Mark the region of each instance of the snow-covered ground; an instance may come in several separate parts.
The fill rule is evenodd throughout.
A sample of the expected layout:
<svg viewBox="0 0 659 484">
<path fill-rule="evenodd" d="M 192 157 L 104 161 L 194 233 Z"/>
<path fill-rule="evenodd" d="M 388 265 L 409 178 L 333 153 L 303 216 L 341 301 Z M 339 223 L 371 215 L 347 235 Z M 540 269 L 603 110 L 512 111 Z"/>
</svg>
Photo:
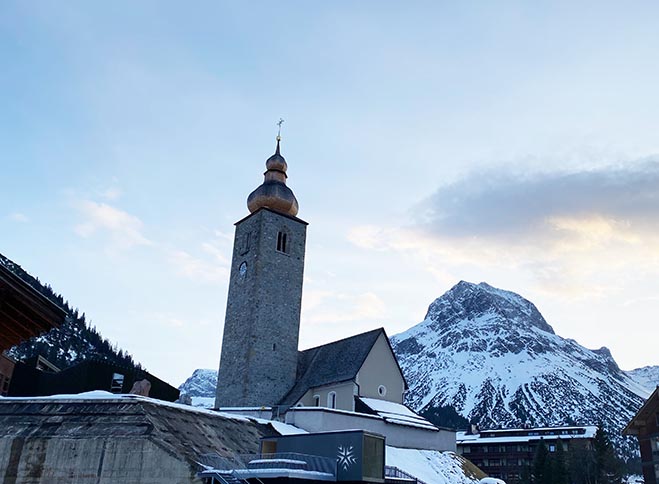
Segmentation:
<svg viewBox="0 0 659 484">
<path fill-rule="evenodd" d="M 407 449 L 386 446 L 386 465 L 397 467 L 404 471 L 429 484 L 474 484 L 478 482 L 478 477 L 466 475 L 463 467 L 464 459 L 453 452 L 443 452 L 427 450 Z"/>
<path fill-rule="evenodd" d="M 201 397 L 193 396 L 191 398 L 193 407 L 199 407 L 203 408 L 210 409 L 214 408 L 215 397 Z"/>
<path fill-rule="evenodd" d="M 624 480 L 624 484 L 643 484 L 644 482 L 643 476 L 637 475 L 632 475 L 628 477 Z"/>
</svg>

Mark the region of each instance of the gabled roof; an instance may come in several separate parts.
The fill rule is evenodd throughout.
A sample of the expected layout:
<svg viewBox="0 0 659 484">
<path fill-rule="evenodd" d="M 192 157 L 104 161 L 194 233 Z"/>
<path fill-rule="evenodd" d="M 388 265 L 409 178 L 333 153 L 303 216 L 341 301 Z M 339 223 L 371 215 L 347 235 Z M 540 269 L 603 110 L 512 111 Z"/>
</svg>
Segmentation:
<svg viewBox="0 0 659 484">
<path fill-rule="evenodd" d="M 354 379 L 381 333 L 388 339 L 383 328 L 374 330 L 303 351 L 298 353 L 297 382 L 279 404 L 286 406 L 294 405 L 310 388 L 322 386 Z"/>
<path fill-rule="evenodd" d="M 622 431 L 623 435 L 639 435 L 640 430 L 647 425 L 648 420 L 656 418 L 654 416 L 659 410 L 659 386 L 657 386 L 652 394 L 651 394 L 643 405 L 632 419 Z"/>
<path fill-rule="evenodd" d="M 0 351 L 7 349 L 25 340 L 59 326 L 63 323 L 66 315 L 65 311 L 36 290 L 29 281 L 19 275 L 22 272 L 11 270 L 17 265 L 0 254 Z"/>
</svg>

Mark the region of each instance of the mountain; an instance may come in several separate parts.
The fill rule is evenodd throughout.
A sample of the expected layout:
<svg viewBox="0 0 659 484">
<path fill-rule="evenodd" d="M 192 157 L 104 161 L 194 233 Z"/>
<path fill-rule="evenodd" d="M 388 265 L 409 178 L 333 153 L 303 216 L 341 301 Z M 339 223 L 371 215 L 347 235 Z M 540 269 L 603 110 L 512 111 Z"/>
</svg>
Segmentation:
<svg viewBox="0 0 659 484">
<path fill-rule="evenodd" d="M 215 397 L 218 374 L 217 370 L 205 369 L 196 369 L 190 377 L 182 384 L 179 387 L 181 394 L 185 394 L 191 397 Z"/>
<path fill-rule="evenodd" d="M 0 253 L 0 264 L 6 268 L 39 293 L 66 311 L 67 315 L 64 322 L 60 327 L 25 341 L 9 350 L 8 354 L 20 362 L 41 355 L 62 370 L 77 363 L 89 359 L 102 359 L 125 367 L 141 369 L 140 365 L 133 360 L 132 356 L 117 347 L 101 336 L 99 332 L 87 321 L 84 313 L 80 314 L 78 309 L 73 307 L 64 299 L 62 295 L 55 292 L 50 285 L 42 283 L 38 278 L 32 276 L 19 265 Z"/>
<path fill-rule="evenodd" d="M 659 385 L 659 366 L 648 366 L 625 372 L 627 374 L 643 388 L 647 389 L 648 395 Z"/>
<path fill-rule="evenodd" d="M 515 293 L 495 288 L 485 283 L 475 284 L 462 281 L 430 305 L 424 321 L 404 332 L 392 337 L 391 342 L 410 387 L 406 402 L 423 413 L 430 414 L 447 408 L 484 428 L 518 427 L 527 424 L 538 426 L 570 424 L 601 424 L 616 437 L 647 397 L 647 390 L 619 368 L 607 348 L 592 350 L 583 347 L 573 340 L 558 336 L 532 303 Z M 620 437 L 617 443 L 623 453 L 634 452 L 636 447 Z"/>
</svg>

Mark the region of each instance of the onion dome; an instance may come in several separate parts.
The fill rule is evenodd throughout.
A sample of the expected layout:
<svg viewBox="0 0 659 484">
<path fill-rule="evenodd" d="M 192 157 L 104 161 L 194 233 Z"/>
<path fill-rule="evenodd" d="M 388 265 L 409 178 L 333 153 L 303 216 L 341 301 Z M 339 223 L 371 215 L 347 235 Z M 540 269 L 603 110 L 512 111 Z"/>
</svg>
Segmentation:
<svg viewBox="0 0 659 484">
<path fill-rule="evenodd" d="M 264 207 L 286 215 L 296 216 L 299 209 L 298 203 L 291 189 L 286 186 L 287 170 L 287 164 L 284 158 L 280 153 L 280 138 L 277 137 L 276 152 L 266 162 L 266 166 L 267 170 L 264 174 L 264 182 L 248 196 L 247 205 L 251 214 L 259 209 Z"/>
</svg>

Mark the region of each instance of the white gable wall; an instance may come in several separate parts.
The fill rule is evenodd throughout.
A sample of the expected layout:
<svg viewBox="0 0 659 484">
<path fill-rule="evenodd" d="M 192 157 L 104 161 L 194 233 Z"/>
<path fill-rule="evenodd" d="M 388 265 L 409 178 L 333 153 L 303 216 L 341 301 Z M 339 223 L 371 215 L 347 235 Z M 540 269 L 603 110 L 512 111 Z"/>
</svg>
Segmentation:
<svg viewBox="0 0 659 484">
<path fill-rule="evenodd" d="M 404 380 L 390 346 L 384 334 L 380 334 L 359 371 L 356 380 L 359 387 L 359 396 L 386 400 L 398 403 L 403 403 L 403 394 L 405 390 Z M 377 390 L 381 385 L 385 387 L 386 391 L 385 395 L 381 395 Z"/>
<path fill-rule="evenodd" d="M 317 395 L 320 397 L 320 407 L 328 407 L 328 399 L 330 392 L 336 392 L 336 408 L 341 410 L 354 411 L 354 397 L 357 393 L 357 387 L 354 381 L 347 381 L 310 389 L 299 401 L 297 405 L 301 404 L 309 407 L 314 406 L 314 396 Z"/>
</svg>

